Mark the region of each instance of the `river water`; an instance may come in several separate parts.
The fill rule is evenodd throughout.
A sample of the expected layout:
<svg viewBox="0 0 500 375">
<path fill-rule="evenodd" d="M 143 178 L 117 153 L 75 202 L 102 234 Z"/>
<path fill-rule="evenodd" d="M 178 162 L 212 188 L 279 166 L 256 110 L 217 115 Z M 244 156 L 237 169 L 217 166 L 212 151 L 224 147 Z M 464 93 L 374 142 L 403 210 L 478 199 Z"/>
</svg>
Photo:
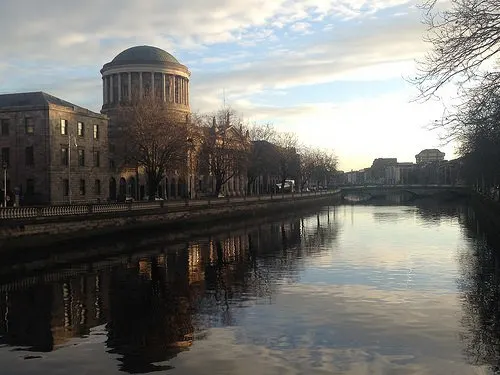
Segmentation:
<svg viewBox="0 0 500 375">
<path fill-rule="evenodd" d="M 474 212 L 465 205 L 434 203 L 424 205 L 360 205 L 332 206 L 284 220 L 263 222 L 258 225 L 229 229 L 218 234 L 175 245 L 153 244 L 122 255 L 106 256 L 106 245 L 97 243 L 88 246 L 95 250 L 102 246 L 101 256 L 86 263 L 52 269 L 48 266 L 34 274 L 20 272 L 0 287 L 0 374 L 105 374 L 128 373 L 219 374 L 494 374 L 500 358 L 500 280 L 495 252 L 475 220 Z"/>
</svg>

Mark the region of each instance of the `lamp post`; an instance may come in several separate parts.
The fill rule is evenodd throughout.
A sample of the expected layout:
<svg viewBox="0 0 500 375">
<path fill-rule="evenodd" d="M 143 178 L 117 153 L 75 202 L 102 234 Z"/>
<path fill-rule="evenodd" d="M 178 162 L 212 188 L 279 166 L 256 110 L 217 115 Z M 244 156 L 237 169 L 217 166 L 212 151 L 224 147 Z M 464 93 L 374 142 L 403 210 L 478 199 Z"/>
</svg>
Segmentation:
<svg viewBox="0 0 500 375">
<path fill-rule="evenodd" d="M 4 207 L 7 207 L 7 173 L 8 163 L 5 161 L 2 162 L 2 166 L 4 173 Z"/>
</svg>

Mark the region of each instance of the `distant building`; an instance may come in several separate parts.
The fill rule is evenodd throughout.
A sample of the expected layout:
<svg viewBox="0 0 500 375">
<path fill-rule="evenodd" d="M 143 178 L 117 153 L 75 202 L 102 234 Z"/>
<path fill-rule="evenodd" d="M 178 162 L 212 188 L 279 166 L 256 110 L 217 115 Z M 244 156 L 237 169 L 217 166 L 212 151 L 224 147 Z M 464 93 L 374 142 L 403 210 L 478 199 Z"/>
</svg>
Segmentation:
<svg viewBox="0 0 500 375">
<path fill-rule="evenodd" d="M 402 184 L 409 183 L 410 176 L 412 169 L 416 165 L 412 163 L 403 162 L 393 165 L 389 165 L 385 167 L 385 184 Z"/>
<path fill-rule="evenodd" d="M 380 184 L 386 183 L 386 168 L 392 166 L 397 166 L 397 158 L 375 158 L 370 169 L 370 182 Z"/>
<path fill-rule="evenodd" d="M 109 174 L 108 147 L 108 118 L 43 92 L 31 92 L 0 95 L 0 137 L 1 157 L 7 168 L 7 189 L 11 203 L 19 199 L 21 204 L 56 204 L 74 202 L 104 201 L 108 196 L 107 182 Z"/>
<path fill-rule="evenodd" d="M 437 149 L 424 149 L 426 150 L 422 150 L 419 154 L 415 155 L 416 163 L 419 164 L 427 163 L 431 162 L 442 161 L 444 160 L 445 154 Z"/>
</svg>

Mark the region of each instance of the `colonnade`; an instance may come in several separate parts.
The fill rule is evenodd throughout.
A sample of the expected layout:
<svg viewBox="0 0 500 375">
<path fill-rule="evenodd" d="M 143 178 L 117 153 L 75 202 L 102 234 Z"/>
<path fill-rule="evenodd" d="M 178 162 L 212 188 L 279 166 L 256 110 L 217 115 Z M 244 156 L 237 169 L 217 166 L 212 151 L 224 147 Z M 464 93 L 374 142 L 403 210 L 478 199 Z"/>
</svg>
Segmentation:
<svg viewBox="0 0 500 375">
<path fill-rule="evenodd" d="M 109 74 L 102 77 L 103 81 L 103 104 L 108 105 L 129 100 L 135 97 L 142 97 L 147 93 L 151 93 L 152 96 L 159 98 L 166 102 L 189 106 L 189 82 L 188 78 L 178 75 L 169 74 L 161 72 L 132 72 Z"/>
</svg>

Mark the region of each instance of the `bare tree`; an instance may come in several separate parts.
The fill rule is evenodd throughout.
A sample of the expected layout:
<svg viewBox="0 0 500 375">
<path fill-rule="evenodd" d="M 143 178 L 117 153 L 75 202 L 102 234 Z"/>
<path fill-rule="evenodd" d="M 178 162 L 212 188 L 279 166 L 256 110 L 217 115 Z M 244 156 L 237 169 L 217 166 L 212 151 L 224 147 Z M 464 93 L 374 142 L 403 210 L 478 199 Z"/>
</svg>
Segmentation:
<svg viewBox="0 0 500 375">
<path fill-rule="evenodd" d="M 301 189 L 305 188 L 310 182 L 314 182 L 319 185 L 322 183 L 327 185 L 328 182 L 335 173 L 337 168 L 337 157 L 330 151 L 318 149 L 320 148 L 303 147 L 300 152 L 300 169 Z"/>
<path fill-rule="evenodd" d="M 311 181 L 314 172 L 317 167 L 319 158 L 318 151 L 310 147 L 304 146 L 300 151 L 300 187 L 302 191 Z"/>
<path fill-rule="evenodd" d="M 247 127 L 249 135 L 251 141 L 271 141 L 277 136 L 277 132 L 272 123 L 259 124 L 255 123 Z"/>
<path fill-rule="evenodd" d="M 271 141 L 275 138 L 277 133 L 272 124 L 268 123 L 263 125 L 255 124 L 248 127 L 249 135 L 251 142 L 251 149 L 249 157 L 247 172 L 247 192 L 248 194 L 252 193 L 251 189 L 256 180 L 261 176 L 267 175 L 278 174 L 278 153 L 276 145 L 272 144 Z"/>
<path fill-rule="evenodd" d="M 235 176 L 246 173 L 250 149 L 249 133 L 243 127 L 242 121 L 232 109 L 223 108 L 212 115 L 204 116 L 200 124 L 205 128 L 204 131 L 201 149 L 200 162 L 204 165 L 204 169 L 215 178 L 215 195 L 218 196 L 225 183 Z"/>
<path fill-rule="evenodd" d="M 286 179 L 298 178 L 300 171 L 299 156 L 297 152 L 298 142 L 296 134 L 289 132 L 280 132 L 274 138 L 273 142 L 277 147 L 278 155 L 278 170 L 281 181 L 282 188 L 284 188 Z"/>
<path fill-rule="evenodd" d="M 131 164 L 143 169 L 147 177 L 149 198 L 153 200 L 159 184 L 168 172 L 184 168 L 186 163 L 187 137 L 187 125 L 171 115 L 165 102 L 147 97 L 129 105 L 121 107 L 119 111 L 119 117 L 122 131 L 120 138 L 125 150 L 124 160 L 125 164 Z"/>
<path fill-rule="evenodd" d="M 411 80 L 420 90 L 419 98 L 425 100 L 435 96 L 441 87 L 448 83 L 457 83 L 459 91 L 472 81 L 482 80 L 490 74 L 486 66 L 498 53 L 500 49 L 500 16 L 498 0 L 450 0 L 450 7 L 442 12 L 438 10 L 439 3 L 435 0 L 425 0 L 421 7 L 423 11 L 423 21 L 427 28 L 427 35 L 424 40 L 431 44 L 432 48 L 418 64 L 418 75 Z M 489 79 L 490 84 L 498 85 L 498 79 L 493 80 Z"/>
</svg>

